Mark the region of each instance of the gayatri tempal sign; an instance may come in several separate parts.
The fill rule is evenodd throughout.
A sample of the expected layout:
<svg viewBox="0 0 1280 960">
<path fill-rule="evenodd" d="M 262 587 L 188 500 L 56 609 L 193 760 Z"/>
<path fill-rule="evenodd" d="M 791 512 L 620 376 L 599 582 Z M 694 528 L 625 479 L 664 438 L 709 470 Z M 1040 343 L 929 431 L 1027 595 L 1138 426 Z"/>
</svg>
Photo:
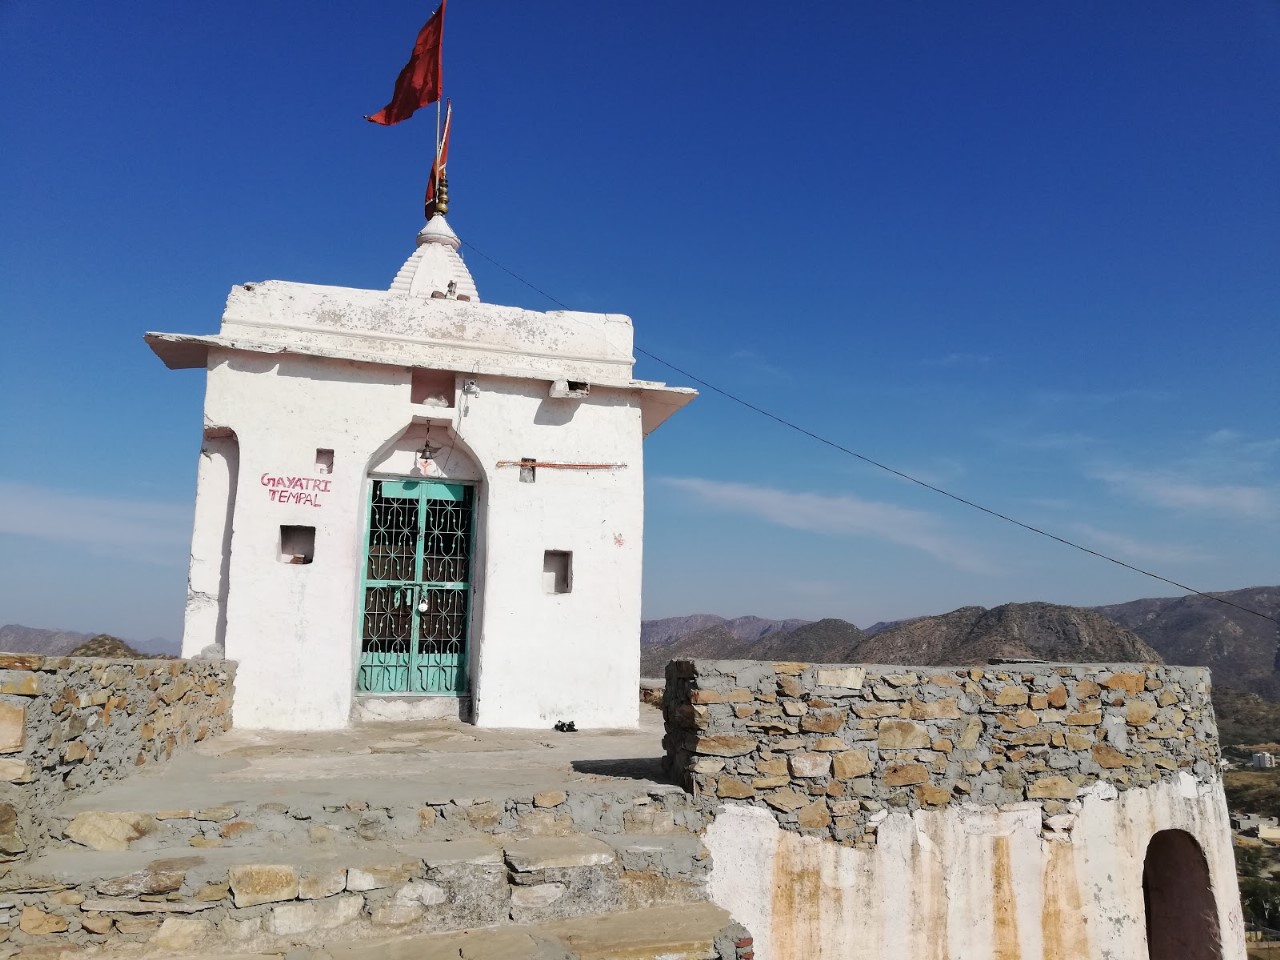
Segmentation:
<svg viewBox="0 0 1280 960">
<path fill-rule="evenodd" d="M 275 476 L 264 472 L 260 478 L 261 485 L 266 488 L 271 501 L 278 503 L 319 507 L 323 504 L 319 494 L 328 494 L 332 480 L 309 477 L 293 476 Z"/>
</svg>

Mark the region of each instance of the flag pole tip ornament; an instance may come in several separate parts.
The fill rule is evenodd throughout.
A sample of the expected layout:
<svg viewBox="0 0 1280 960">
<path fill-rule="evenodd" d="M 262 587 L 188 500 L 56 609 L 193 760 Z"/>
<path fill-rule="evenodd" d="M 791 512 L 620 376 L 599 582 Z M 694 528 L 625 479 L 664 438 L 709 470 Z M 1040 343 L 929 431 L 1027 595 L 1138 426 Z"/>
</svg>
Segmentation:
<svg viewBox="0 0 1280 960">
<path fill-rule="evenodd" d="M 407 119 L 420 108 L 439 101 L 442 89 L 442 37 L 445 5 L 443 1 L 419 32 L 410 58 L 396 79 L 391 101 L 381 110 L 365 119 L 380 125 L 394 125 Z"/>
<path fill-rule="evenodd" d="M 441 175 L 439 179 L 439 186 L 433 199 L 434 207 L 428 206 L 427 214 L 429 219 L 447 214 L 449 209 L 448 180 L 447 176 Z"/>
</svg>

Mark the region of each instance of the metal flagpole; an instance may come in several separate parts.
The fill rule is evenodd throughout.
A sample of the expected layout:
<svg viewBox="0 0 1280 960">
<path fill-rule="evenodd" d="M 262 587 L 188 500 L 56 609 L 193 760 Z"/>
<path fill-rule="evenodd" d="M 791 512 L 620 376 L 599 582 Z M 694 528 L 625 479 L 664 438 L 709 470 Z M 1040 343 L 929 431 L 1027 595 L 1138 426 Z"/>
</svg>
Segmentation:
<svg viewBox="0 0 1280 960">
<path fill-rule="evenodd" d="M 441 146 L 441 104 L 444 100 L 443 91 L 443 72 L 442 68 L 444 27 L 444 11 L 446 0 L 441 0 L 440 11 L 441 15 L 439 57 L 438 61 L 439 95 L 436 102 L 437 109 L 436 118 L 435 153 L 433 160 L 432 175 L 434 181 L 433 193 L 438 196 L 439 186 L 439 162 Z"/>
<path fill-rule="evenodd" d="M 431 180 L 433 198 L 438 198 L 439 186 L 439 176 L 438 165 L 440 153 L 440 100 L 438 99 L 436 104 L 437 108 L 435 135 L 435 149 L 433 155 L 433 159 L 429 175 Z"/>
<path fill-rule="evenodd" d="M 435 149 L 431 172 L 433 197 L 438 199 L 439 187 L 439 162 L 441 146 L 441 104 L 443 100 L 443 74 L 441 69 L 439 73 L 440 82 L 439 95 L 436 101 Z M 440 56 L 442 61 L 443 45 L 443 13 L 445 0 L 442 0 L 441 5 Z"/>
<path fill-rule="evenodd" d="M 438 199 L 439 183 L 439 162 L 441 146 L 441 104 L 443 100 L 443 82 L 442 69 L 438 73 L 440 83 L 436 102 L 435 149 L 430 174 L 431 185 L 433 198 Z M 439 56 L 442 61 L 443 43 L 443 24 L 444 9 L 446 0 L 441 0 L 439 11 L 441 18 L 439 44 Z"/>
</svg>

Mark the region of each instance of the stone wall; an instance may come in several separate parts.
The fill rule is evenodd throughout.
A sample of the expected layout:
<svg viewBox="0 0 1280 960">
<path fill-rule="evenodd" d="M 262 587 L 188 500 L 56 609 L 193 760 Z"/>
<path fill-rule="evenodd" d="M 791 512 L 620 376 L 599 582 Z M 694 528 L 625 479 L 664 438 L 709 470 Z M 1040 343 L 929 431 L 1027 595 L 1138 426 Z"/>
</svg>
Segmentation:
<svg viewBox="0 0 1280 960">
<path fill-rule="evenodd" d="M 293 945 L 429 933 L 514 923 L 540 923 L 625 910 L 704 902 L 711 863 L 696 833 L 707 824 L 702 810 L 680 789 L 672 785 L 624 786 L 606 783 L 569 790 L 550 789 L 501 799 L 447 798 L 448 791 L 425 783 L 419 796 L 403 790 L 399 805 L 382 807 L 363 801 L 324 806 L 303 791 L 284 803 L 230 803 L 201 810 L 81 811 L 70 820 L 55 818 L 52 834 L 64 840 L 10 873 L 0 897 L 0 958 L 7 945 L 89 947 L 115 941 L 147 939 L 151 948 L 191 947 L 198 938 L 205 957 L 288 952 Z M 737 927 L 725 931 L 721 960 L 749 960 L 749 933 Z M 368 785 L 352 780 L 353 795 L 359 796 Z"/>
<path fill-rule="evenodd" d="M 1032 800 L 1042 807 L 1046 836 L 1070 830 L 1081 797 L 1145 787 L 1186 774 L 1203 784 L 1216 780 L 1219 754 L 1206 669 L 1144 664 L 1078 665 L 1023 663 L 967 668 L 681 660 L 668 664 L 664 703 L 667 771 L 707 805 L 748 804 L 768 811 L 784 830 L 858 846 L 874 844 L 877 827 L 893 811 L 940 810 L 952 805 L 1000 806 Z"/>
<path fill-rule="evenodd" d="M 0 861 L 17 860 L 47 836 L 47 816 L 51 808 L 76 791 L 125 775 L 141 766 L 169 759 L 175 750 L 230 728 L 234 664 L 221 661 L 161 660 L 115 660 L 0 653 Z"/>
</svg>

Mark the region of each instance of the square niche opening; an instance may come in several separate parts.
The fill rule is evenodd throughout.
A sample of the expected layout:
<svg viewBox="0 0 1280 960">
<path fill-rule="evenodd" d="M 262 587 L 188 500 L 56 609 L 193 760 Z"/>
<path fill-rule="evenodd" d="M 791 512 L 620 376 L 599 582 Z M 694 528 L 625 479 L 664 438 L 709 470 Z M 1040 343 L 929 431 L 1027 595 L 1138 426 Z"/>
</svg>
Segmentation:
<svg viewBox="0 0 1280 960">
<path fill-rule="evenodd" d="M 451 371 L 441 371 L 414 369 L 411 376 L 411 403 L 443 408 L 452 408 L 454 404 L 455 376 Z"/>
<path fill-rule="evenodd" d="M 334 450 L 325 448 L 318 448 L 316 451 L 316 472 L 323 475 L 332 474 L 334 465 Z"/>
<path fill-rule="evenodd" d="M 566 594 L 571 592 L 572 582 L 572 551 L 549 550 L 544 552 L 543 577 L 543 584 L 544 592 L 550 594 Z"/>
<path fill-rule="evenodd" d="M 309 564 L 313 562 L 316 530 L 315 526 L 280 525 L 279 560 L 284 563 L 295 564 Z"/>
</svg>

